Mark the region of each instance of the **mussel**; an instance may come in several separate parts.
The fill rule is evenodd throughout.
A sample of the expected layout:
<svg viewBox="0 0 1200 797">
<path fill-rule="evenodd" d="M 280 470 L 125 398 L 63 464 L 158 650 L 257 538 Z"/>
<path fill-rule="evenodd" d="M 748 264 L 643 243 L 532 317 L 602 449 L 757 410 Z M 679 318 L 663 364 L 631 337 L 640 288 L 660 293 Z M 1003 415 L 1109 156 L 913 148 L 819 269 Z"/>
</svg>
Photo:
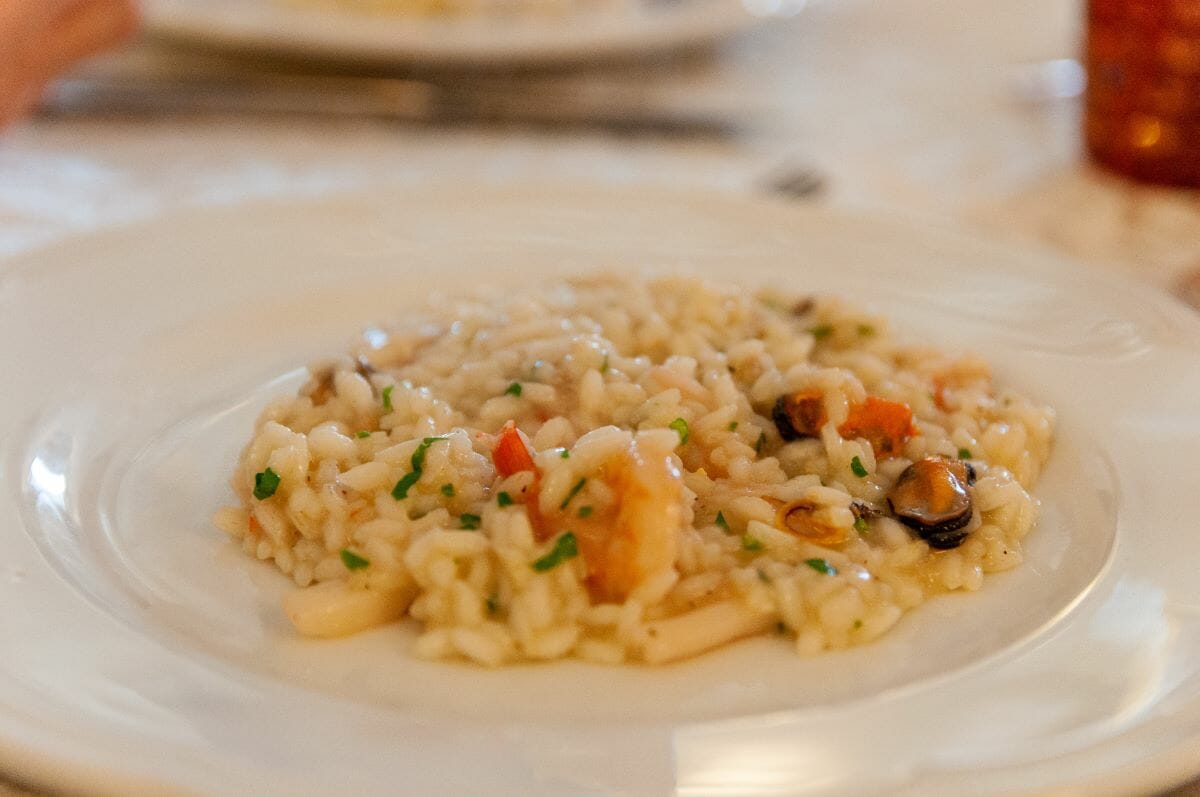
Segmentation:
<svg viewBox="0 0 1200 797">
<path fill-rule="evenodd" d="M 777 400 L 772 411 L 772 418 L 779 433 L 784 441 L 790 441 L 805 437 L 817 437 L 826 421 L 823 394 L 818 390 L 805 390 L 795 393 L 782 395 Z"/>
<path fill-rule="evenodd" d="M 974 469 L 967 462 L 934 456 L 917 461 L 903 471 L 888 495 L 888 502 L 896 517 L 915 531 L 935 549 L 951 549 L 960 545 L 967 536 L 966 528 L 972 517 L 972 502 L 969 487 L 975 480 Z"/>
<path fill-rule="evenodd" d="M 775 522 L 777 528 L 791 533 L 809 542 L 824 546 L 840 545 L 847 540 L 847 529 L 836 526 L 817 518 L 816 514 L 818 507 L 812 502 L 805 499 L 801 499 L 778 506 Z"/>
</svg>

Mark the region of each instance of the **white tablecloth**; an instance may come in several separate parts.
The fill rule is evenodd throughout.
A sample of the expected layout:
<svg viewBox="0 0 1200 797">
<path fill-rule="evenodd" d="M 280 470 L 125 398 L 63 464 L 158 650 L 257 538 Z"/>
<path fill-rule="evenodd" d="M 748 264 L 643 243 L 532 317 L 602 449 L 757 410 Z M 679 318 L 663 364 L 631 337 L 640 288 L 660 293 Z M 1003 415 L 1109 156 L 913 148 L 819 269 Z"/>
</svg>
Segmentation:
<svg viewBox="0 0 1200 797">
<path fill-rule="evenodd" d="M 682 107 L 713 108 L 751 122 L 747 133 L 727 140 L 675 140 L 512 130 L 408 129 L 379 122 L 206 116 L 147 119 L 38 120 L 0 134 L 0 260 L 91 230 L 164 216 L 188 207 L 236 203 L 260 197 L 318 194 L 382 182 L 418 187 L 430 181 L 506 182 L 532 180 L 673 185 L 734 192 L 761 191 L 768 176 L 785 163 L 817 169 L 827 181 L 821 200 L 838 206 L 941 217 L 985 232 L 1055 249 L 1168 289 L 1187 269 L 1200 266 L 1200 195 L 1131 185 L 1081 162 L 1078 100 L 1030 95 L 1030 65 L 1072 56 L 1077 52 L 1081 12 L 1075 0 L 816 0 L 799 17 L 778 21 L 722 46 L 717 52 L 652 67 L 644 65 L 551 79 L 586 85 L 637 85 L 647 100 Z M 1179 793 L 1200 797 L 1200 785 Z"/>
</svg>

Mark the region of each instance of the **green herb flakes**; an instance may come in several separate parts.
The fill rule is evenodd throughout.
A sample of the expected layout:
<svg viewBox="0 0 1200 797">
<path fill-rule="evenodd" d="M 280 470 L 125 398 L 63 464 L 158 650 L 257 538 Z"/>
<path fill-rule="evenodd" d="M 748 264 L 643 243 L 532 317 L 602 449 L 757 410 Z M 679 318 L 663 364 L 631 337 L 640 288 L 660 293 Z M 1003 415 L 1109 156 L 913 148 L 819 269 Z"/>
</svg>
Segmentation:
<svg viewBox="0 0 1200 797">
<path fill-rule="evenodd" d="M 715 524 L 727 533 L 731 533 L 731 528 L 722 511 L 718 511 L 715 521 Z"/>
<path fill-rule="evenodd" d="M 521 397 L 523 388 L 520 382 L 512 382 L 504 392 L 506 395 L 510 395 L 516 397 Z"/>
<path fill-rule="evenodd" d="M 727 427 L 728 431 L 733 432 L 737 430 L 739 424 L 738 421 L 731 421 Z"/>
<path fill-rule="evenodd" d="M 402 500 L 406 498 L 410 489 L 420 480 L 423 470 L 423 465 L 429 448 L 433 443 L 449 438 L 444 436 L 427 437 L 417 446 L 411 458 L 412 471 L 400 479 L 392 490 L 392 496 L 397 500 Z"/>
<path fill-rule="evenodd" d="M 389 385 L 382 390 L 382 405 L 385 412 L 389 413 L 393 412 L 393 406 L 391 397 L 395 385 Z"/>
<path fill-rule="evenodd" d="M 853 624 L 854 630 L 860 630 L 863 626 L 863 621 L 860 619 L 856 619 Z"/>
<path fill-rule="evenodd" d="M 254 497 L 259 500 L 265 500 L 274 495 L 280 484 L 281 479 L 275 471 L 269 467 L 262 472 L 255 474 L 255 484 L 253 492 Z"/>
<path fill-rule="evenodd" d="M 560 454 L 560 459 L 570 459 L 570 454 L 569 450 L 564 448 Z"/>
<path fill-rule="evenodd" d="M 607 373 L 610 367 L 609 362 L 609 353 L 605 352 L 602 363 L 600 369 L 600 373 L 603 374 Z"/>
<path fill-rule="evenodd" d="M 503 507 L 511 506 L 514 502 L 512 497 L 508 492 L 502 491 L 497 496 L 497 502 L 498 506 Z"/>
<path fill-rule="evenodd" d="M 441 486 L 440 491 L 444 496 L 449 497 L 454 497 L 456 493 L 455 489 L 453 484 L 448 483 Z"/>
<path fill-rule="evenodd" d="M 500 608 L 498 596 L 495 593 L 485 599 L 485 604 L 488 614 L 493 615 L 497 614 Z"/>
<path fill-rule="evenodd" d="M 574 484 L 569 491 L 566 496 L 560 504 L 559 509 L 561 510 L 565 510 L 571 501 L 583 488 L 587 482 L 587 478 L 582 478 Z"/>
<path fill-rule="evenodd" d="M 340 557 L 345 567 L 351 571 L 356 571 L 368 567 L 370 564 L 369 560 L 353 552 L 347 548 L 340 550 Z"/>
<path fill-rule="evenodd" d="M 756 569 L 756 573 L 759 580 L 764 583 L 770 583 L 771 579 L 764 570 L 760 569 Z"/>
<path fill-rule="evenodd" d="M 754 448 L 756 455 L 760 455 L 766 443 L 767 439 L 765 431 L 761 432 L 755 444 Z"/>
<path fill-rule="evenodd" d="M 763 550 L 764 544 L 759 540 L 749 535 L 744 535 L 742 538 L 742 550 L 750 552 L 755 552 Z"/>
<path fill-rule="evenodd" d="M 533 562 L 531 567 L 538 572 L 544 572 L 552 569 L 565 561 L 578 556 L 578 547 L 575 535 L 568 531 L 557 538 L 551 551 Z"/>
<path fill-rule="evenodd" d="M 479 515 L 471 514 L 464 514 L 460 516 L 460 528 L 467 530 L 476 530 L 480 528 L 481 522 L 481 518 Z"/>
<path fill-rule="evenodd" d="M 587 518 L 592 515 L 594 510 L 592 506 L 583 506 L 578 510 L 577 515 L 580 518 Z"/>
<path fill-rule="evenodd" d="M 686 444 L 689 438 L 689 429 L 687 421 L 684 418 L 680 417 L 672 421 L 669 425 L 669 427 L 677 432 L 680 438 L 680 444 Z"/>
<path fill-rule="evenodd" d="M 364 439 L 370 437 L 371 432 L 366 430 L 356 432 L 356 437 L 359 439 Z"/>
<path fill-rule="evenodd" d="M 402 500 L 406 498 L 409 491 L 419 480 L 421 476 L 421 471 L 416 470 L 407 474 L 397 482 L 392 491 L 392 495 L 395 500 Z"/>
<path fill-rule="evenodd" d="M 958 458 L 962 460 L 971 459 L 972 455 L 970 450 L 966 448 L 958 448 Z"/>
<path fill-rule="evenodd" d="M 837 575 L 837 569 L 826 560 L 820 558 L 806 559 L 805 564 L 820 573 L 831 576 Z"/>
<path fill-rule="evenodd" d="M 867 533 L 869 530 L 869 526 L 868 521 L 864 518 L 857 518 L 854 523 L 854 529 L 861 534 Z"/>
<path fill-rule="evenodd" d="M 823 324 L 812 328 L 809 331 L 816 341 L 822 341 L 832 336 L 834 329 L 832 325 L 827 324 Z"/>
<path fill-rule="evenodd" d="M 860 478 L 864 478 L 868 476 L 868 471 L 863 465 L 859 457 L 855 456 L 851 459 L 850 467 L 854 475 Z"/>
</svg>

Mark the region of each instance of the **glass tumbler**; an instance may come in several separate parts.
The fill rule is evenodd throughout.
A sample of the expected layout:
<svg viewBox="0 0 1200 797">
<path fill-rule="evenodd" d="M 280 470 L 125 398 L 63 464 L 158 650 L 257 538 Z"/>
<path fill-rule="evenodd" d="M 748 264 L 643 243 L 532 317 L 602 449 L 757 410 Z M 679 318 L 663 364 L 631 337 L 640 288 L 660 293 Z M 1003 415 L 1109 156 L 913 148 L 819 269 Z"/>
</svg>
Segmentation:
<svg viewBox="0 0 1200 797">
<path fill-rule="evenodd" d="M 1183 186 L 1200 186 L 1200 0 L 1087 0 L 1087 39 L 1085 56 L 1088 78 L 1085 106 L 1085 136 L 1088 150 L 1096 161 L 1113 170 L 1144 181 Z"/>
</svg>

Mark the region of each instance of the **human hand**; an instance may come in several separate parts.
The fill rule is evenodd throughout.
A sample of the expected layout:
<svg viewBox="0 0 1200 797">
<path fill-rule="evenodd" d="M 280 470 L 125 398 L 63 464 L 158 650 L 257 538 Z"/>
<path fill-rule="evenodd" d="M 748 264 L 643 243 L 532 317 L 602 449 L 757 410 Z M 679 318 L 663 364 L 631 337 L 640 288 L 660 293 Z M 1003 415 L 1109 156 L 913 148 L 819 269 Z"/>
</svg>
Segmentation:
<svg viewBox="0 0 1200 797">
<path fill-rule="evenodd" d="M 4 126 L 22 115 L 37 102 L 48 82 L 78 61 L 115 45 L 132 35 L 137 25 L 137 13 L 133 0 L 0 0 L 0 126 Z"/>
</svg>

